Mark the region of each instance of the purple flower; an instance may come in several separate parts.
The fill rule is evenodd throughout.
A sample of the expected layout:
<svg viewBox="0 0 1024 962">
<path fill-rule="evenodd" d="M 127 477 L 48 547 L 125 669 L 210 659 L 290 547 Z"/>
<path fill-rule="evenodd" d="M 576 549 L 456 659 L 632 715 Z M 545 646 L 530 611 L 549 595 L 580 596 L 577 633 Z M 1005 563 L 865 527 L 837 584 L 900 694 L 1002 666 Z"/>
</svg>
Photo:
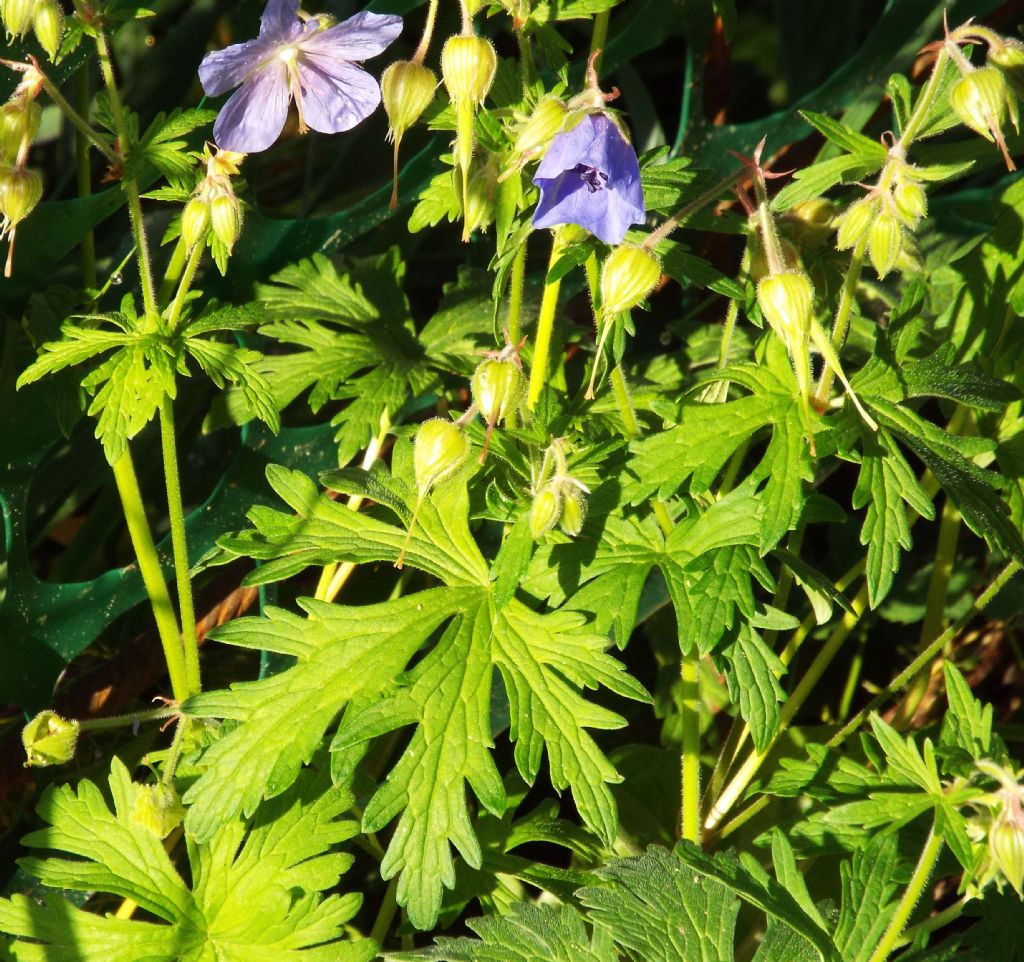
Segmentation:
<svg viewBox="0 0 1024 962">
<path fill-rule="evenodd" d="M 221 110 L 214 128 L 214 138 L 220 148 L 245 154 L 265 150 L 274 143 L 284 126 L 290 101 L 296 100 L 302 133 L 310 128 L 327 134 L 348 130 L 366 118 L 380 103 L 379 83 L 355 63 L 379 54 L 401 33 L 401 17 L 363 12 L 324 30 L 315 16 L 303 22 L 298 16 L 299 0 L 269 0 L 262 16 L 259 37 L 206 55 L 198 70 L 206 95 L 217 96 L 239 86 Z"/>
<path fill-rule="evenodd" d="M 541 195 L 533 220 L 533 226 L 539 228 L 567 224 L 576 224 L 590 231 L 607 244 L 620 244 L 630 226 L 645 221 L 645 208 L 636 153 L 614 122 L 605 113 L 586 114 L 575 127 L 554 137 L 532 180 L 540 189 Z"/>
</svg>

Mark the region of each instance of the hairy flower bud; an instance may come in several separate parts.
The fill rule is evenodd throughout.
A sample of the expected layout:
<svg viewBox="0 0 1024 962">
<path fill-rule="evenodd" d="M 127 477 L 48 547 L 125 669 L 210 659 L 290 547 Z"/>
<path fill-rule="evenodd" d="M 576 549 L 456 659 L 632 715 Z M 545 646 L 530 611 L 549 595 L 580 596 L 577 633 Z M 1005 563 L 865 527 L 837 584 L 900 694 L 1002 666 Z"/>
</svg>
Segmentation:
<svg viewBox="0 0 1024 962">
<path fill-rule="evenodd" d="M 531 506 L 529 517 L 530 534 L 534 539 L 538 539 L 555 527 L 561 517 L 563 509 L 563 500 L 557 486 L 549 485 L 540 490 L 534 497 Z"/>
<path fill-rule="evenodd" d="M 22 730 L 22 741 L 26 756 L 25 767 L 45 767 L 67 763 L 74 757 L 79 731 L 79 723 L 74 720 L 65 719 L 52 710 L 46 710 L 36 715 Z"/>
<path fill-rule="evenodd" d="M 534 159 L 543 155 L 553 139 L 561 130 L 566 118 L 568 110 L 564 102 L 553 96 L 546 96 L 539 101 L 528 118 L 521 124 L 516 133 L 514 148 L 517 153 L 528 159 Z"/>
<path fill-rule="evenodd" d="M 854 247 L 869 230 L 874 219 L 876 211 L 876 204 L 873 199 L 863 198 L 850 206 L 838 219 L 837 246 L 838 251 Z"/>
<path fill-rule="evenodd" d="M 230 253 L 241 232 L 242 222 L 241 208 L 238 200 L 233 193 L 224 193 L 214 197 L 209 203 L 210 223 L 214 234 L 224 245 Z"/>
<path fill-rule="evenodd" d="M 59 49 L 64 31 L 64 16 L 60 6 L 55 0 L 36 0 L 32 23 L 34 33 L 40 45 L 46 52 L 50 60 L 54 60 Z"/>
<path fill-rule="evenodd" d="M 1013 40 L 1006 40 L 999 43 L 990 45 L 987 58 L 987 64 L 992 65 L 1000 71 L 1014 92 L 1019 97 L 1024 97 L 1024 44 Z"/>
<path fill-rule="evenodd" d="M 163 839 L 182 823 L 185 814 L 185 810 L 176 791 L 172 786 L 161 782 L 149 785 L 135 785 L 135 797 L 129 816 L 131 821 L 151 832 L 158 838 Z"/>
<path fill-rule="evenodd" d="M 437 79 L 433 71 L 423 65 L 410 61 L 397 61 L 388 66 L 381 77 L 382 100 L 390 125 L 389 135 L 397 144 L 405 132 L 415 123 L 434 99 Z"/>
<path fill-rule="evenodd" d="M 474 402 L 489 425 L 493 425 L 506 418 L 519 402 L 525 386 L 525 379 L 523 373 L 514 361 L 489 358 L 482 361 L 472 376 L 471 385 Z"/>
<path fill-rule="evenodd" d="M 761 237 L 759 233 L 753 233 L 750 238 L 750 260 L 748 272 L 752 280 L 756 283 L 771 273 Z M 789 270 L 799 270 L 801 266 L 801 260 L 799 251 L 792 242 L 783 237 L 779 237 L 779 244 L 785 268 Z"/>
<path fill-rule="evenodd" d="M 757 299 L 759 307 L 771 326 L 785 341 L 791 351 L 798 342 L 807 338 L 812 324 L 813 316 L 813 286 L 807 275 L 801 271 L 784 271 L 765 278 L 757 285 Z"/>
<path fill-rule="evenodd" d="M 814 198 L 797 203 L 785 213 L 783 220 L 784 227 L 794 238 L 802 248 L 811 249 L 820 248 L 825 242 L 831 231 L 835 212 L 834 204 L 825 198 Z"/>
<path fill-rule="evenodd" d="M 14 164 L 24 142 L 33 140 L 38 130 L 41 117 L 41 108 L 34 100 L 21 96 L 16 96 L 0 108 L 0 158 L 3 162 Z"/>
<path fill-rule="evenodd" d="M 577 537 L 582 529 L 585 520 L 587 504 L 582 491 L 574 486 L 570 486 L 564 493 L 561 516 L 559 522 L 561 530 L 570 537 Z"/>
<path fill-rule="evenodd" d="M 994 863 L 1020 897 L 1024 883 L 1024 829 L 1011 817 L 1004 812 L 997 816 L 988 836 L 988 847 Z"/>
<path fill-rule="evenodd" d="M 462 195 L 466 206 L 463 212 L 465 239 L 475 230 L 486 230 L 493 221 L 497 186 L 497 169 L 489 158 L 482 161 L 474 161 L 470 169 L 468 188 Z M 460 177 L 461 171 L 455 171 L 453 176 Z"/>
<path fill-rule="evenodd" d="M 209 229 L 211 220 L 210 203 L 198 197 L 194 197 L 189 200 L 184 209 L 181 218 L 181 237 L 186 247 L 189 251 L 198 243 L 204 240 Z"/>
<path fill-rule="evenodd" d="M 964 124 L 987 139 L 997 144 L 1003 153 L 1009 170 L 1015 169 L 1005 144 L 1003 128 L 1008 119 L 1018 129 L 1018 117 L 1016 101 L 1003 74 L 995 67 L 985 66 L 962 76 L 950 89 L 950 105 Z"/>
<path fill-rule="evenodd" d="M 661 265 L 657 257 L 645 248 L 625 245 L 614 249 L 606 259 L 602 268 L 600 284 L 603 311 L 606 316 L 611 316 L 634 308 L 653 291 L 661 277 Z"/>
<path fill-rule="evenodd" d="M 447 479 L 456 473 L 469 456 L 471 446 L 469 440 L 455 423 L 443 418 L 436 418 L 423 422 L 419 427 L 415 437 L 413 462 L 417 489 L 423 494 L 436 484 Z"/>
<path fill-rule="evenodd" d="M 868 247 L 871 262 L 880 278 L 884 278 L 898 263 L 903 244 L 903 227 L 899 218 L 894 214 L 884 210 L 876 217 L 871 226 L 869 234 Z"/>
<path fill-rule="evenodd" d="M 897 214 L 908 228 L 914 229 L 927 212 L 927 197 L 925 191 L 918 183 L 911 181 L 905 181 L 898 184 L 893 191 L 893 200 Z"/>
<path fill-rule="evenodd" d="M 31 28 L 36 0 L 3 0 L 0 4 L 0 14 L 2 18 L 4 27 L 9 37 L 19 38 L 27 34 Z"/>
<path fill-rule="evenodd" d="M 493 82 L 497 66 L 496 52 L 490 42 L 481 37 L 473 35 L 457 35 L 451 37 L 445 42 L 441 55 L 442 77 L 452 103 L 456 105 L 467 102 L 476 105 L 482 104 Z"/>
<path fill-rule="evenodd" d="M 42 195 L 42 181 L 38 174 L 26 169 L 16 168 L 0 169 L 0 211 L 5 217 L 5 228 L 9 229 L 24 220 L 37 205 Z"/>
</svg>

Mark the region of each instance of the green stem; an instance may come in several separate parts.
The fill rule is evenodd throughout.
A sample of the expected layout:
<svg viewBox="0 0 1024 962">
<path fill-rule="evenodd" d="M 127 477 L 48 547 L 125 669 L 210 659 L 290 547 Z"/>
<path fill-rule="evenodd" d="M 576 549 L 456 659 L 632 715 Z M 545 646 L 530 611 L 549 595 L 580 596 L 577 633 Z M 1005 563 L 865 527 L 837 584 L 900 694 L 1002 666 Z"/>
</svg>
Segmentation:
<svg viewBox="0 0 1024 962">
<path fill-rule="evenodd" d="M 944 617 L 949 584 L 955 560 L 962 518 L 953 501 L 947 495 L 941 517 L 934 560 L 926 597 L 926 608 L 921 628 L 918 649 L 923 650 L 941 633 Z M 924 668 L 914 679 L 897 713 L 894 724 L 899 729 L 909 725 L 927 691 L 931 675 L 930 668 Z"/>
<path fill-rule="evenodd" d="M 173 403 L 169 395 L 164 395 L 160 409 L 160 424 L 163 460 L 178 600 L 181 619 L 187 689 L 189 695 L 200 692 L 201 682 L 197 635 L 190 574 L 184 512 L 179 474 Z"/>
<path fill-rule="evenodd" d="M 597 13 L 594 17 L 590 50 L 590 56 L 594 57 L 593 66 L 595 73 L 600 74 L 601 62 L 603 58 L 601 54 L 606 45 L 611 10 L 607 9 Z"/>
<path fill-rule="evenodd" d="M 900 148 L 905 151 L 916 137 L 931 109 L 940 90 L 942 77 L 949 55 L 944 46 L 936 56 L 931 75 L 924 89 L 919 97 L 908 123 L 895 147 Z"/>
<path fill-rule="evenodd" d="M 369 936 L 379 947 L 383 947 L 384 940 L 393 920 L 397 910 L 397 896 L 398 877 L 394 876 L 390 881 L 386 890 L 377 916 L 375 920 Z"/>
<path fill-rule="evenodd" d="M 682 744 L 681 763 L 681 837 L 685 840 L 698 843 L 700 839 L 701 802 L 700 797 L 700 700 L 699 677 L 700 662 L 698 653 L 695 649 L 691 654 L 682 653 L 680 674 L 682 691 L 681 708 Z"/>
<path fill-rule="evenodd" d="M 867 250 L 868 236 L 866 233 L 855 245 L 842 287 L 832 330 L 831 339 L 837 353 L 841 350 L 847 336 L 851 314 L 856 302 L 856 290 L 861 274 L 864 258 Z M 815 395 L 817 403 L 821 405 L 827 404 L 830 397 L 835 375 L 830 365 L 826 362 L 823 368 Z"/>
<path fill-rule="evenodd" d="M 69 122 L 74 126 L 80 135 L 102 153 L 107 160 L 116 165 L 121 163 L 121 158 L 99 133 L 93 129 L 77 110 L 64 98 L 59 89 L 43 74 L 42 87 L 50 98 L 61 111 Z"/>
<path fill-rule="evenodd" d="M 123 178 L 122 183 L 126 195 L 129 216 L 138 254 L 140 280 L 145 310 L 148 315 L 155 316 L 157 312 L 154 281 L 138 186 L 134 178 Z M 108 94 L 110 109 L 118 140 L 118 146 L 122 162 L 127 153 L 129 143 L 124 111 L 113 68 L 108 40 L 104 31 L 99 28 L 95 37 L 101 71 Z"/>
<path fill-rule="evenodd" d="M 612 370 L 610 378 L 613 393 L 623 426 L 623 432 L 628 439 L 632 440 L 640 437 L 641 429 L 630 396 L 627 381 L 620 365 L 616 365 Z"/>
<path fill-rule="evenodd" d="M 522 312 L 527 249 L 527 243 L 526 241 L 517 249 L 512 262 L 509 286 L 508 328 L 508 339 L 510 343 L 517 344 L 521 338 Z"/>
<path fill-rule="evenodd" d="M 533 411 L 548 377 L 549 356 L 560 289 L 560 280 L 545 283 L 537 326 L 527 398 L 528 408 Z M 553 236 L 548 272 L 554 267 L 558 260 L 563 246 L 560 231 L 556 230 Z"/>
<path fill-rule="evenodd" d="M 428 50 L 432 37 L 439 0 L 430 0 L 428 7 L 427 15 L 422 35 L 419 43 L 412 59 L 412 63 L 422 64 Z"/>
<path fill-rule="evenodd" d="M 180 714 L 180 709 L 176 706 L 172 706 L 134 713 L 96 718 L 77 720 L 81 731 L 96 731 L 131 726 L 140 723 L 171 718 Z"/>
<path fill-rule="evenodd" d="M 194 281 L 197 270 L 202 257 L 205 245 L 197 242 L 189 255 L 174 299 L 168 311 L 168 326 L 173 334 L 184 307 L 186 297 Z"/>
<path fill-rule="evenodd" d="M 693 214 L 716 200 L 726 191 L 730 189 L 745 178 L 748 173 L 747 169 L 743 168 L 722 180 L 690 202 L 685 205 L 663 223 L 646 238 L 642 246 L 645 250 L 651 250 L 661 241 Z"/>
<path fill-rule="evenodd" d="M 181 757 L 185 735 L 188 727 L 188 720 L 183 715 L 177 723 L 171 745 L 164 763 L 164 768 L 160 780 L 163 785 L 168 786 L 172 785 L 176 770 Z"/>
<path fill-rule="evenodd" d="M 92 193 L 90 160 L 88 148 L 90 140 L 78 129 L 75 139 L 76 159 L 76 183 L 79 197 L 86 197 Z M 98 281 L 94 231 L 90 228 L 83 237 L 80 247 L 80 253 L 82 264 L 83 283 L 86 288 L 95 289 Z M 88 67 L 81 67 L 75 76 L 75 93 L 78 104 L 83 113 L 87 111 L 90 97 Z"/>
<path fill-rule="evenodd" d="M 188 259 L 188 252 L 182 239 L 179 237 L 165 272 L 164 277 L 157 294 L 158 303 L 164 304 L 171 298 L 176 286 L 180 280 Z"/>
<path fill-rule="evenodd" d="M 949 627 L 925 649 L 866 706 L 855 716 L 827 743 L 827 747 L 837 747 L 859 728 L 869 715 L 883 705 L 891 695 L 905 686 L 951 641 L 987 606 L 1003 587 L 1021 568 L 1020 562 L 1010 561 L 984 591 L 979 595 L 971 609 Z"/>
<path fill-rule="evenodd" d="M 126 451 L 112 466 L 129 532 L 145 587 L 151 603 L 169 674 L 174 698 L 179 702 L 184 700 L 189 692 L 188 678 L 179 630 L 173 607 L 149 526 L 130 453 Z"/>
<path fill-rule="evenodd" d="M 867 962 L 884 962 L 896 946 L 909 918 L 920 899 L 936 865 L 943 845 L 942 836 L 936 835 L 933 825 L 910 880 L 899 902 L 895 913 L 880 942 Z"/>
</svg>

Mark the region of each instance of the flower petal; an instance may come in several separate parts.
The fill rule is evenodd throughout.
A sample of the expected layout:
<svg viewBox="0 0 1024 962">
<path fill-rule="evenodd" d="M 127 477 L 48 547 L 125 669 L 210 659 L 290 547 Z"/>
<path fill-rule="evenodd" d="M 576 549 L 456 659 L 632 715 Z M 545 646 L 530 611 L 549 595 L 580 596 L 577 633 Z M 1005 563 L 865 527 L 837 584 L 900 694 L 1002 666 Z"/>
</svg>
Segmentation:
<svg viewBox="0 0 1024 962">
<path fill-rule="evenodd" d="M 290 96 L 286 64 L 275 57 L 256 73 L 229 99 L 220 112 L 214 127 L 214 139 L 220 148 L 241 153 L 252 153 L 264 150 L 271 146 L 280 134 L 286 120 Z"/>
<path fill-rule="evenodd" d="M 255 39 L 207 54 L 203 59 L 198 70 L 201 83 L 207 96 L 218 96 L 243 83 L 249 76 L 272 52 L 272 45 L 263 39 Z"/>
<path fill-rule="evenodd" d="M 307 54 L 303 54 L 299 67 L 299 81 L 302 93 L 302 116 L 309 127 L 323 133 L 335 133 L 347 130 L 355 126 L 375 110 L 381 98 L 378 82 L 369 74 L 354 64 L 335 61 L 328 57 Z"/>
<path fill-rule="evenodd" d="M 276 40 L 284 38 L 290 38 L 293 27 L 299 24 L 298 14 L 299 8 L 299 0 L 268 0 L 267 4 L 262 15 L 259 34 L 260 38 Z"/>
<path fill-rule="evenodd" d="M 380 54 L 398 37 L 402 29 L 402 18 L 394 15 L 382 15 L 364 11 L 335 26 L 303 39 L 302 49 L 338 61 L 361 61 Z"/>
</svg>

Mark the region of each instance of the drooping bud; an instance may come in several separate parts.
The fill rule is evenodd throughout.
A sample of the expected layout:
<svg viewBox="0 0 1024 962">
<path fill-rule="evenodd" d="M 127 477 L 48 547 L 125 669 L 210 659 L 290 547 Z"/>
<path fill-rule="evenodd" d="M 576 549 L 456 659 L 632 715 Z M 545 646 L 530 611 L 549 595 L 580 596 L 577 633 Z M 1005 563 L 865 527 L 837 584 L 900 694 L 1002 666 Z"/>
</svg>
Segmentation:
<svg viewBox="0 0 1024 962">
<path fill-rule="evenodd" d="M 925 191 L 918 183 L 911 181 L 904 181 L 896 185 L 893 191 L 893 200 L 896 211 L 903 222 L 909 229 L 914 229 L 927 213 L 927 197 Z"/>
<path fill-rule="evenodd" d="M 813 286 L 808 276 L 801 271 L 784 271 L 765 278 L 757 285 L 757 300 L 759 307 L 773 329 L 783 338 L 791 352 L 809 336 L 813 318 Z"/>
<path fill-rule="evenodd" d="M 210 222 L 214 235 L 221 241 L 230 253 L 241 232 L 242 222 L 241 208 L 238 199 L 233 193 L 221 193 L 209 202 Z"/>
<path fill-rule="evenodd" d="M 26 756 L 25 767 L 45 767 L 68 763 L 74 756 L 80 727 L 78 722 L 72 719 L 65 719 L 52 710 L 46 710 L 36 715 L 22 730 L 22 741 Z"/>
<path fill-rule="evenodd" d="M 998 44 L 990 43 L 987 59 L 987 63 L 997 68 L 1002 74 L 1014 92 L 1019 97 L 1024 97 L 1024 44 L 1014 40 L 1004 40 Z"/>
<path fill-rule="evenodd" d="M 5 229 L 10 229 L 25 219 L 37 205 L 42 195 L 42 182 L 39 175 L 30 170 L 19 168 L 0 169 L 0 211 L 5 217 Z"/>
<path fill-rule="evenodd" d="M 750 260 L 748 272 L 752 280 L 756 283 L 771 273 L 761 237 L 759 233 L 753 233 L 750 237 Z M 784 237 L 779 237 L 779 246 L 786 269 L 797 270 L 801 269 L 801 260 L 799 251 L 794 244 Z"/>
<path fill-rule="evenodd" d="M 433 71 L 423 65 L 410 61 L 397 61 L 388 66 L 380 78 L 383 104 L 389 120 L 389 135 L 397 144 L 403 135 L 419 118 L 434 99 L 437 79 Z"/>
<path fill-rule="evenodd" d="M 129 816 L 131 821 L 151 832 L 162 840 L 183 822 L 185 810 L 174 787 L 161 782 L 149 785 L 135 785 L 135 797 Z"/>
<path fill-rule="evenodd" d="M 952 87 L 950 93 L 950 106 L 965 125 L 999 146 L 1010 170 L 1016 169 L 1006 147 L 1002 129 L 1008 120 L 1018 129 L 1018 118 L 1016 101 L 1002 72 L 991 66 L 985 66 L 962 76 Z"/>
<path fill-rule="evenodd" d="M 21 96 L 16 96 L 0 108 L 0 158 L 6 163 L 14 164 L 24 142 L 33 140 L 38 130 L 41 117 L 41 108 L 34 100 Z"/>
<path fill-rule="evenodd" d="M 517 131 L 514 144 L 514 151 L 527 159 L 539 159 L 546 151 L 552 140 L 561 130 L 566 118 L 568 109 L 563 101 L 553 96 L 546 96 L 539 101 L 530 115 Z"/>
<path fill-rule="evenodd" d="M 582 529 L 585 520 L 587 504 L 582 491 L 573 484 L 564 492 L 561 517 L 559 523 L 561 530 L 570 537 L 577 537 Z"/>
<path fill-rule="evenodd" d="M 449 38 L 444 45 L 441 55 L 441 65 L 443 81 L 453 104 L 469 103 L 475 106 L 481 105 L 492 85 L 497 67 L 497 57 L 493 46 L 484 38 L 473 35 L 456 35 Z"/>
<path fill-rule="evenodd" d="M 888 211 L 883 211 L 874 220 L 869 231 L 868 249 L 871 262 L 881 280 L 894 269 L 899 259 L 903 244 L 904 229 L 899 217 Z"/>
<path fill-rule="evenodd" d="M 529 523 L 531 536 L 536 540 L 554 528 L 562 514 L 563 507 L 562 498 L 557 486 L 549 485 L 539 491 L 534 497 L 530 508 Z"/>
<path fill-rule="evenodd" d="M 414 445 L 414 474 L 418 491 L 424 493 L 434 485 L 449 478 L 456 473 L 468 457 L 471 448 L 470 441 L 455 423 L 443 418 L 434 418 L 422 423 L 417 430 Z"/>
<path fill-rule="evenodd" d="M 55 0 L 36 0 L 32 24 L 34 33 L 40 45 L 46 52 L 50 60 L 54 60 L 59 49 L 64 31 L 64 16 L 60 6 Z"/>
<path fill-rule="evenodd" d="M 995 864 L 1020 897 L 1024 883 L 1024 828 L 1005 810 L 997 816 L 988 836 L 989 851 Z M 1017 799 L 1018 810 L 1021 805 Z"/>
<path fill-rule="evenodd" d="M 189 200 L 184 209 L 181 218 L 181 237 L 186 247 L 189 251 L 198 243 L 204 240 L 210 227 L 211 215 L 209 203 L 198 197 L 194 197 Z"/>
<path fill-rule="evenodd" d="M 606 316 L 611 316 L 631 309 L 639 304 L 655 289 L 661 277 L 661 265 L 657 257 L 646 248 L 623 245 L 614 249 L 606 259 L 602 268 L 600 284 L 603 311 Z"/>
<path fill-rule="evenodd" d="M 493 220 L 497 187 L 497 170 L 492 160 L 488 158 L 482 161 L 474 161 L 470 169 L 468 188 L 462 195 L 466 204 L 463 214 L 463 240 L 468 240 L 471 233 L 476 230 L 486 230 Z M 461 172 L 455 171 L 454 175 L 460 178 Z"/>
<path fill-rule="evenodd" d="M 4 27 L 9 37 L 19 38 L 27 34 L 32 27 L 33 15 L 37 0 L 4 0 L 0 6 Z"/>
<path fill-rule="evenodd" d="M 869 198 L 863 198 L 850 206 L 838 219 L 837 250 L 844 250 L 854 247 L 869 230 L 876 214 L 876 202 Z"/>
<path fill-rule="evenodd" d="M 472 376 L 471 385 L 474 402 L 487 422 L 492 425 L 506 418 L 519 402 L 525 386 L 525 377 L 515 361 L 489 358 L 482 361 Z"/>
<path fill-rule="evenodd" d="M 802 248 L 809 249 L 821 248 L 831 231 L 835 212 L 834 204 L 825 198 L 814 198 L 797 203 L 785 213 L 783 220 L 784 226 Z M 796 266 L 789 264 L 787 258 L 787 266 Z"/>
</svg>

